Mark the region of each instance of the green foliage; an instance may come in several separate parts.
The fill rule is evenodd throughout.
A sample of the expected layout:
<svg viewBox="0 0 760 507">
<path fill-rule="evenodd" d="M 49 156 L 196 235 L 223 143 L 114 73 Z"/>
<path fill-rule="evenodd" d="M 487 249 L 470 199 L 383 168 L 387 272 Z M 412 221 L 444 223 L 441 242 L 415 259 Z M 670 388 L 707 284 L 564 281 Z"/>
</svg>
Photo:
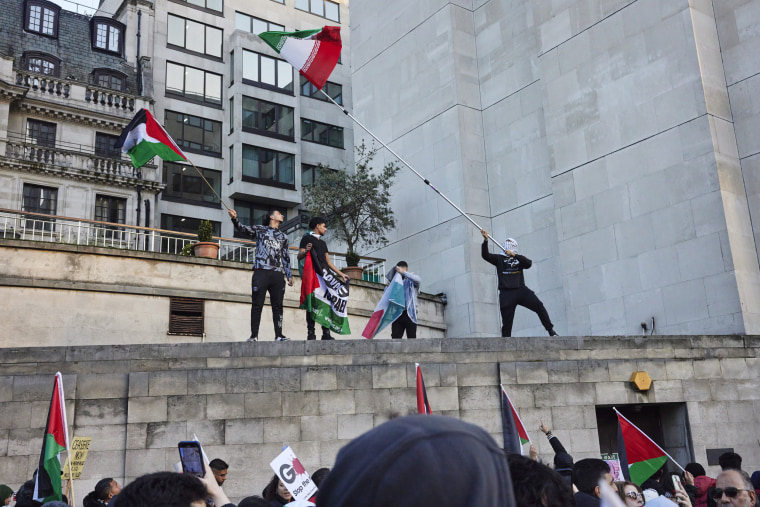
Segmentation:
<svg viewBox="0 0 760 507">
<path fill-rule="evenodd" d="M 364 142 L 356 148 L 356 163 L 354 172 L 327 170 L 321 170 L 319 179 L 312 185 L 304 189 L 304 206 L 313 213 L 324 216 L 330 223 L 330 228 L 337 238 L 346 243 L 348 250 L 346 257 L 347 265 L 352 265 L 349 261 L 349 257 L 352 253 L 358 265 L 357 245 L 362 244 L 366 246 L 387 244 L 386 231 L 395 227 L 394 213 L 390 206 L 390 190 L 394 179 L 400 168 L 395 162 L 387 163 L 378 174 L 371 168 L 371 163 L 379 148 L 366 146 Z M 330 169 L 322 165 L 320 169 Z"/>
<path fill-rule="evenodd" d="M 198 230 L 198 242 L 211 242 L 213 235 L 213 226 L 209 220 L 203 220 L 200 224 Z"/>
<path fill-rule="evenodd" d="M 192 243 L 187 243 L 183 248 L 180 253 L 181 256 L 194 256 L 194 244 Z"/>
<path fill-rule="evenodd" d="M 348 250 L 350 251 L 346 252 L 345 258 L 347 266 L 358 266 L 361 257 L 358 253 Z"/>
</svg>

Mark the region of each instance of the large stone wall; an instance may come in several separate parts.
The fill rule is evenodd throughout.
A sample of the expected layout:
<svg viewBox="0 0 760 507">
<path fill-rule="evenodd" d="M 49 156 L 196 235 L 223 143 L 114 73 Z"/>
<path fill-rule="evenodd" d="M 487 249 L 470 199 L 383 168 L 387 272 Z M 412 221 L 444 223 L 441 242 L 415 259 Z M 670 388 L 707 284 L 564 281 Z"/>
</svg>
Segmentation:
<svg viewBox="0 0 760 507">
<path fill-rule="evenodd" d="M 170 469 L 178 459 L 176 441 L 198 435 L 210 457 L 221 457 L 231 465 L 226 491 L 234 499 L 260 492 L 272 472 L 267 465 L 285 443 L 291 445 L 308 470 L 331 465 L 341 445 L 386 420 L 391 413 L 405 414 L 416 411 L 414 362 L 421 363 L 432 412 L 461 418 L 482 426 L 501 442 L 499 382 L 504 384 L 545 461 L 553 456 L 547 441 L 536 430 L 540 419 L 550 426 L 576 459 L 598 455 L 600 448 L 595 407 L 611 405 L 685 403 L 695 460 L 707 465 L 707 448 L 732 447 L 743 456 L 747 470 L 760 468 L 760 450 L 755 442 L 760 429 L 760 370 L 757 356 L 760 349 L 759 337 L 652 337 L 641 338 L 608 337 L 588 338 L 491 338 L 269 343 L 221 343 L 0 349 L 0 477 L 15 488 L 33 473 L 37 462 L 54 373 L 62 371 L 69 421 L 73 435 L 94 437 L 78 492 L 79 498 L 101 478 L 112 476 L 123 482 L 150 471 Z M 636 393 L 628 381 L 632 371 L 646 370 L 654 382 L 648 393 Z M 678 441 L 665 434 L 666 446 L 682 463 L 688 460 L 688 441 Z"/>
</svg>

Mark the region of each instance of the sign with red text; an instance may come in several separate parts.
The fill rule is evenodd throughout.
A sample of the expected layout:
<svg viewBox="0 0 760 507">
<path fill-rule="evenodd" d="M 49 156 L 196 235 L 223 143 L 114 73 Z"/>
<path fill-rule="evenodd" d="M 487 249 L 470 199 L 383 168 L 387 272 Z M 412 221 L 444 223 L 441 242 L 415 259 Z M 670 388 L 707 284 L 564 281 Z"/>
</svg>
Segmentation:
<svg viewBox="0 0 760 507">
<path fill-rule="evenodd" d="M 311 479 L 310 476 L 292 450 L 289 446 L 269 464 L 272 469 L 293 496 L 294 500 L 307 500 L 313 497 L 317 492 L 317 487 Z"/>
</svg>

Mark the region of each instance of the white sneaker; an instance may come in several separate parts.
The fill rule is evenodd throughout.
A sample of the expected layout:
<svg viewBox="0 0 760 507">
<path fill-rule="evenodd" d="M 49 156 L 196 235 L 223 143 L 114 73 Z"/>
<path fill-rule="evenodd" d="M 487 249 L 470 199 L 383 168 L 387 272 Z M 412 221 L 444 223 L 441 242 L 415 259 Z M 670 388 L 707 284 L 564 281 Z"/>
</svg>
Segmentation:
<svg viewBox="0 0 760 507">
<path fill-rule="evenodd" d="M 246 341 L 246 342 L 251 343 L 255 342 L 259 339 L 255 336 L 250 336 Z"/>
<path fill-rule="evenodd" d="M 275 338 L 275 341 L 281 341 L 279 342 L 286 341 L 290 341 L 289 338 L 282 336 Z"/>
</svg>

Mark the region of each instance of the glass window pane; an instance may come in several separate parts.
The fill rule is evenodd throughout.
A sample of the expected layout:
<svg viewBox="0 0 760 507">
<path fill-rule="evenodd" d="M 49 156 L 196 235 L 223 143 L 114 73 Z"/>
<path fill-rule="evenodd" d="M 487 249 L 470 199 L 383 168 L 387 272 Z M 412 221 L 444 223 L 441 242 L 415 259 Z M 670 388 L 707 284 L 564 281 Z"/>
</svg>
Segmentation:
<svg viewBox="0 0 760 507">
<path fill-rule="evenodd" d="M 259 128 L 272 132 L 276 132 L 276 105 L 271 103 L 261 102 L 261 117 L 261 123 Z"/>
<path fill-rule="evenodd" d="M 294 108 L 280 106 L 281 112 L 280 117 L 278 121 L 278 133 L 291 137 L 294 137 Z"/>
<path fill-rule="evenodd" d="M 260 149 L 259 158 L 259 162 L 260 178 L 270 180 L 274 180 L 277 160 L 277 152 L 270 150 Z"/>
<path fill-rule="evenodd" d="M 42 8 L 39 6 L 31 6 L 30 8 L 28 29 L 32 31 L 39 32 L 41 24 L 41 14 Z"/>
<path fill-rule="evenodd" d="M 201 119 L 197 117 L 185 116 L 184 118 L 185 122 L 184 127 L 184 144 L 189 148 L 200 151 L 203 146 L 203 139 L 204 133 L 201 127 Z"/>
<path fill-rule="evenodd" d="M 292 91 L 293 89 L 293 67 L 287 62 L 277 60 L 278 68 L 278 81 L 277 86 L 280 88 Z"/>
<path fill-rule="evenodd" d="M 251 28 L 252 33 L 258 34 L 264 32 L 269 31 L 268 24 L 264 21 L 256 18 L 252 18 L 252 30 Z"/>
<path fill-rule="evenodd" d="M 295 0 L 295 8 L 307 11 L 309 10 L 309 0 Z"/>
<path fill-rule="evenodd" d="M 334 21 L 339 22 L 339 4 L 327 1 L 325 3 L 325 16 L 329 19 Z"/>
<path fill-rule="evenodd" d="M 184 67 L 170 62 L 167 63 L 166 87 L 167 91 L 178 93 L 184 93 L 184 77 L 185 71 Z"/>
<path fill-rule="evenodd" d="M 286 28 L 282 25 L 281 25 L 274 23 L 269 23 L 269 30 L 272 31 L 284 31 L 285 29 Z"/>
<path fill-rule="evenodd" d="M 96 47 L 103 49 L 107 48 L 106 47 L 107 41 L 108 25 L 101 23 L 96 25 Z"/>
<path fill-rule="evenodd" d="M 280 153 L 279 156 L 278 174 L 279 178 L 278 177 L 279 182 L 289 184 L 294 184 L 294 156 L 291 154 Z"/>
<path fill-rule="evenodd" d="M 246 31 L 250 31 L 251 23 L 251 17 L 247 15 L 242 13 L 236 12 L 235 17 L 235 28 L 240 29 Z"/>
<path fill-rule="evenodd" d="M 244 96 L 242 102 L 243 112 L 242 119 L 242 123 L 244 127 L 253 128 L 258 128 L 259 123 L 258 118 L 258 101 L 254 99 Z"/>
<path fill-rule="evenodd" d="M 243 175 L 246 176 L 257 178 L 259 177 L 258 156 L 258 149 L 254 147 L 244 145 L 242 155 L 242 167 Z"/>
<path fill-rule="evenodd" d="M 169 111 L 167 111 L 165 115 L 165 128 L 168 134 L 182 147 L 182 129 L 183 125 L 182 120 L 182 115 Z"/>
<path fill-rule="evenodd" d="M 115 27 L 110 26 L 109 29 L 109 35 L 108 50 L 115 52 L 119 52 L 120 48 L 120 44 L 119 39 L 120 41 L 121 30 Z"/>
<path fill-rule="evenodd" d="M 222 76 L 217 74 L 206 73 L 206 94 L 205 98 L 207 102 L 218 104 L 221 104 L 222 94 Z"/>
<path fill-rule="evenodd" d="M 310 120 L 302 119 L 301 122 L 302 140 L 313 140 L 313 130 L 314 124 Z"/>
<path fill-rule="evenodd" d="M 258 64 L 258 55 L 250 51 L 243 50 L 243 78 L 248 79 L 254 81 L 259 81 Z"/>
<path fill-rule="evenodd" d="M 204 51 L 205 25 L 190 20 L 186 20 L 186 41 L 185 48 L 192 51 L 203 53 Z"/>
<path fill-rule="evenodd" d="M 168 16 L 167 31 L 167 42 L 177 46 L 184 47 L 185 33 L 185 20 L 176 16 L 170 15 Z"/>
<path fill-rule="evenodd" d="M 260 82 L 271 85 L 276 86 L 275 75 L 275 67 L 276 61 L 270 57 L 260 56 L 261 64 L 261 71 Z"/>
<path fill-rule="evenodd" d="M 196 6 L 205 7 L 205 0 L 186 0 L 189 4 L 196 5 Z"/>
<path fill-rule="evenodd" d="M 221 154 L 221 142 L 222 136 L 221 127 L 221 123 L 206 120 L 205 124 L 204 135 L 204 150 L 210 152 Z"/>
<path fill-rule="evenodd" d="M 221 58 L 222 54 L 222 30 L 206 26 L 206 54 L 217 57 Z"/>
<path fill-rule="evenodd" d="M 199 100 L 202 100 L 204 95 L 204 72 L 201 70 L 189 67 L 185 67 L 185 96 Z"/>
<path fill-rule="evenodd" d="M 311 0 L 311 12 L 315 14 L 320 16 L 324 16 L 324 0 Z"/>
<path fill-rule="evenodd" d="M 330 127 L 330 137 L 329 142 L 330 146 L 332 146 L 340 148 L 344 148 L 343 139 L 343 129 L 340 127 Z"/>
<path fill-rule="evenodd" d="M 221 12 L 223 10 L 222 1 L 223 0 L 207 0 L 206 2 L 206 6 L 207 8 Z"/>
</svg>

